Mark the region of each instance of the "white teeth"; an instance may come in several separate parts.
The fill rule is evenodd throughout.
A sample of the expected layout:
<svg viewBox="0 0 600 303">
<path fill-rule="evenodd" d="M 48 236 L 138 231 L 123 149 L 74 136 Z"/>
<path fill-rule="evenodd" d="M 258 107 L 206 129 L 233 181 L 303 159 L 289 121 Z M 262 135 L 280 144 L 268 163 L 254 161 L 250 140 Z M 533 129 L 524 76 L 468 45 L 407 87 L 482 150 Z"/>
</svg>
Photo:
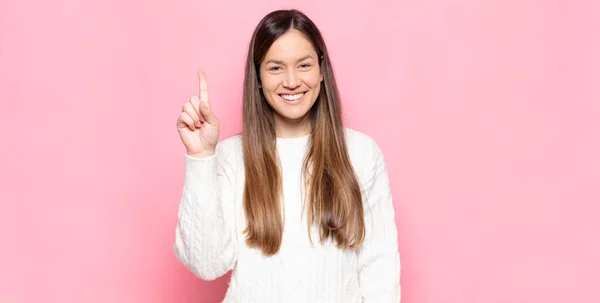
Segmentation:
<svg viewBox="0 0 600 303">
<path fill-rule="evenodd" d="M 281 95 L 282 98 L 287 100 L 289 101 L 293 101 L 297 100 L 302 97 L 304 93 L 299 93 L 301 94 L 289 95 Z"/>
</svg>

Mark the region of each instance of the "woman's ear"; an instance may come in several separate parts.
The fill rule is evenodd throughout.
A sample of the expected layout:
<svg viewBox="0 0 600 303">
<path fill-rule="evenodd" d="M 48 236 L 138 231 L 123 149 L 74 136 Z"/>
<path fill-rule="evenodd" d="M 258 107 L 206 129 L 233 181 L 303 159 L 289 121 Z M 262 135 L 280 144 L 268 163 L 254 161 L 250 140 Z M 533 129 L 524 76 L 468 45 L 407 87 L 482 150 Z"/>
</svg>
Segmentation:
<svg viewBox="0 0 600 303">
<path fill-rule="evenodd" d="M 256 80 L 259 88 L 262 88 L 261 79 L 260 65 L 258 66 L 255 65 L 255 68 Z"/>
<path fill-rule="evenodd" d="M 322 54 L 320 57 L 320 65 L 319 63 L 320 71 L 320 81 L 322 82 L 324 78 L 323 74 L 324 68 L 323 70 L 324 63 L 323 65 L 324 61 L 324 57 Z"/>
</svg>

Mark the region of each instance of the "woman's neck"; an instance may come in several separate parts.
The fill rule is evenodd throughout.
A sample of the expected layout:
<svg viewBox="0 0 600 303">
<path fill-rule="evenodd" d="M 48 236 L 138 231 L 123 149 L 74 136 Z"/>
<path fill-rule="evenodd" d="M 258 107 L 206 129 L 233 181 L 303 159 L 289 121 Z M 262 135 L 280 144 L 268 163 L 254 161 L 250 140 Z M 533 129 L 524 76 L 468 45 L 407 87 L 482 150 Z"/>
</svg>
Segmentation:
<svg viewBox="0 0 600 303">
<path fill-rule="evenodd" d="M 305 136 L 311 133 L 311 125 L 309 119 L 302 119 L 302 121 L 284 121 L 281 119 L 276 119 L 276 138 L 292 138 Z"/>
</svg>

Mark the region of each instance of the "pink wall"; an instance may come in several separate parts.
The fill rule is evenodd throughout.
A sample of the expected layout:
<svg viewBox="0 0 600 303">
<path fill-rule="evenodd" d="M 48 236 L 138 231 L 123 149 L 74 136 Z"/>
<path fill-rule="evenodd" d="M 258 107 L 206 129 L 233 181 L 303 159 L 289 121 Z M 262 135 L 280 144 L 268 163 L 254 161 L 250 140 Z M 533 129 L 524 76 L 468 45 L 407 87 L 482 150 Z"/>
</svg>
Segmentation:
<svg viewBox="0 0 600 303">
<path fill-rule="evenodd" d="M 210 283 L 198 280 L 177 262 L 172 251 L 177 210 L 183 178 L 183 149 L 174 126 L 182 104 L 197 91 L 196 71 L 203 68 L 208 76 L 213 108 L 223 122 L 223 137 L 240 130 L 240 93 L 244 55 L 254 25 L 271 9 L 294 6 L 303 10 L 320 25 L 330 48 L 342 92 L 348 125 L 372 135 L 384 149 L 395 196 L 402 258 L 403 302 L 486 302 L 600 302 L 600 244 L 598 240 L 600 203 L 600 14 L 598 1 L 480 1 L 476 0 L 362 1 L 349 4 L 343 1 L 176 1 L 4 1 L 0 5 L 0 92 L 1 166 L 0 201 L 0 302 L 218 302 L 225 292 L 226 278 Z"/>
</svg>

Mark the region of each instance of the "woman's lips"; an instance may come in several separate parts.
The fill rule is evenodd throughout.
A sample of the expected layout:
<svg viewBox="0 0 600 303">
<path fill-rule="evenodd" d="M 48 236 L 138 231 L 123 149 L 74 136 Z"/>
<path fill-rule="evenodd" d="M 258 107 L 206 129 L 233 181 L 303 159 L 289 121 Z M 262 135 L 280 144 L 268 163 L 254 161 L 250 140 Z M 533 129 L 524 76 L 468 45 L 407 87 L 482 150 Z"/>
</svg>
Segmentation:
<svg viewBox="0 0 600 303">
<path fill-rule="evenodd" d="M 291 94 L 279 94 L 279 95 L 286 103 L 291 104 L 296 104 L 301 102 L 306 93 L 307 92 L 301 92 L 303 93 Z"/>
</svg>

